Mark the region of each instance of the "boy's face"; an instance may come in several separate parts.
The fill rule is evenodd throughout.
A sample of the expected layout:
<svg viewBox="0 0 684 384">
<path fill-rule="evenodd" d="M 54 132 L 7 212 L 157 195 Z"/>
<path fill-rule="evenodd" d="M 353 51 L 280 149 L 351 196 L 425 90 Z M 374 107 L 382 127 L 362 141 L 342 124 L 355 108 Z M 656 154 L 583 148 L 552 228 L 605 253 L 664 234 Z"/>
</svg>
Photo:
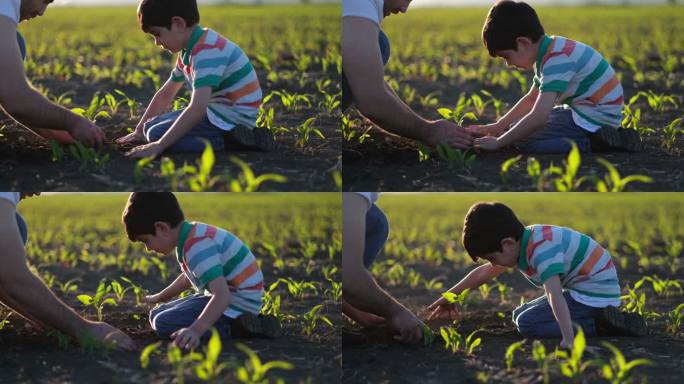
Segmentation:
<svg viewBox="0 0 684 384">
<path fill-rule="evenodd" d="M 383 13 L 384 17 L 401 12 L 401 13 L 405 13 L 410 4 L 412 0 L 385 0 L 383 4 Z"/>
<path fill-rule="evenodd" d="M 512 49 L 495 51 L 495 56 L 503 58 L 505 60 L 508 67 L 514 67 L 523 70 L 527 70 L 532 68 L 536 60 L 537 53 L 531 40 L 525 37 L 516 38 L 517 45 L 517 49 Z"/>
<path fill-rule="evenodd" d="M 136 240 L 145 244 L 147 252 L 154 251 L 165 255 L 171 253 L 176 246 L 176 242 L 173 236 L 172 230 L 168 223 L 164 222 L 155 222 L 155 235 L 149 234 L 137 236 Z"/>
<path fill-rule="evenodd" d="M 517 265 L 520 249 L 520 241 L 513 238 L 505 238 L 501 240 L 502 252 L 493 252 L 482 255 L 478 255 L 478 257 L 487 260 L 492 264 L 511 268 Z"/>
<path fill-rule="evenodd" d="M 43 15 L 48 5 L 54 1 L 52 0 L 22 0 L 20 8 L 20 21 L 28 20 Z"/>
<path fill-rule="evenodd" d="M 155 26 L 149 27 L 146 32 L 153 36 L 155 45 L 160 46 L 168 51 L 172 53 L 177 53 L 186 47 L 187 43 L 186 37 L 187 27 L 184 19 L 173 16 L 170 29 L 163 27 Z"/>
</svg>

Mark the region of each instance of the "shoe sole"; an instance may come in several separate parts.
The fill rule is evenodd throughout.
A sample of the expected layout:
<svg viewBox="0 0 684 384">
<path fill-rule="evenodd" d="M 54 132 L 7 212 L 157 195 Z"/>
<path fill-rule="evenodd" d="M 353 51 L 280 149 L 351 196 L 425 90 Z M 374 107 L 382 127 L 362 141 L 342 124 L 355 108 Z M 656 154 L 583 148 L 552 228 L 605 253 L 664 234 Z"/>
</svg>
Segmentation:
<svg viewBox="0 0 684 384">
<path fill-rule="evenodd" d="M 641 316 L 635 313 L 623 313 L 617 308 L 613 306 L 605 307 L 602 314 L 605 321 L 613 328 L 625 334 L 632 336 L 643 336 L 647 333 L 645 320 Z"/>
<path fill-rule="evenodd" d="M 629 129 L 622 129 L 624 128 L 617 129 L 606 127 L 600 129 L 596 132 L 601 142 L 612 148 L 624 150 L 630 152 L 640 152 L 643 148 L 643 144 L 639 135 L 636 131 Z"/>
<path fill-rule="evenodd" d="M 232 141 L 247 149 L 254 149 L 267 152 L 275 150 L 277 148 L 277 144 L 268 130 L 263 128 L 255 128 L 251 129 L 242 125 L 238 125 L 228 132 L 228 135 Z"/>
<path fill-rule="evenodd" d="M 249 313 L 243 313 L 238 319 L 242 328 L 243 328 L 252 334 L 252 335 L 274 339 L 282 336 L 282 328 L 278 320 L 273 316 L 267 316 L 259 315 L 259 316 Z"/>
</svg>

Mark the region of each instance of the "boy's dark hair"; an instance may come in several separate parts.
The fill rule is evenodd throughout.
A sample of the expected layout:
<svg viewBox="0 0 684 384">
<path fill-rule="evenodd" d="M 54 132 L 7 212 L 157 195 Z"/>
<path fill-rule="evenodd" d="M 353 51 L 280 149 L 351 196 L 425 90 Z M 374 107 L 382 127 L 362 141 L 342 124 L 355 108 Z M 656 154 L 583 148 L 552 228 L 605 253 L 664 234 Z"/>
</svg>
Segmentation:
<svg viewBox="0 0 684 384">
<path fill-rule="evenodd" d="M 495 3 L 490 10 L 487 16 L 482 32 L 483 41 L 491 57 L 495 57 L 495 52 L 503 50 L 517 50 L 517 44 L 516 39 L 520 37 L 526 37 L 531 39 L 534 44 L 546 33 L 534 9 L 526 3 L 521 1 L 505 0 L 500 0 Z"/>
<path fill-rule="evenodd" d="M 502 251 L 501 240 L 508 237 L 512 237 L 518 240 L 522 237 L 525 229 L 524 225 L 518 219 L 513 211 L 507 206 L 498 202 L 480 202 L 472 205 L 465 217 L 462 238 L 463 245 L 473 261 L 477 261 L 478 257 L 488 253 Z"/>
<path fill-rule="evenodd" d="M 184 215 L 174 194 L 169 192 L 135 192 L 130 195 L 122 215 L 122 219 L 128 238 L 132 241 L 137 241 L 137 237 L 141 235 L 155 235 L 155 222 L 163 222 L 167 223 L 174 228 L 184 220 Z"/>
<path fill-rule="evenodd" d="M 150 27 L 162 27 L 170 29 L 172 17 L 177 16 L 183 18 L 188 26 L 199 23 L 200 17 L 196 0 L 142 0 L 137 11 L 139 27 L 146 33 Z"/>
</svg>

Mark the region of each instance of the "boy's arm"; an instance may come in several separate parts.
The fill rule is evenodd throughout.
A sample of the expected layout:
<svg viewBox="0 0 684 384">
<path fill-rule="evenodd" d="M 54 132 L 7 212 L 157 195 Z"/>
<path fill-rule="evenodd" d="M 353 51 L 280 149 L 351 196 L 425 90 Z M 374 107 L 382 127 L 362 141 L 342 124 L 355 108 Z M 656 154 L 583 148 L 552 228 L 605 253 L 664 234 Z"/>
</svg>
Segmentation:
<svg viewBox="0 0 684 384">
<path fill-rule="evenodd" d="M 571 318 L 567 304 L 562 292 L 562 288 L 559 277 L 558 275 L 554 275 L 544 282 L 544 288 L 553 313 L 557 321 L 563 337 L 560 345 L 563 347 L 571 348 L 574 341 L 574 332 L 572 325 Z"/>
<path fill-rule="evenodd" d="M 506 267 L 494 265 L 490 263 L 487 263 L 476 268 L 469 273 L 455 285 L 447 291 L 455 294 L 459 294 L 466 289 L 474 289 L 478 287 L 482 284 L 495 278 L 505 271 Z M 428 306 L 427 310 L 433 310 L 442 305 L 447 303 L 446 299 L 440 296 L 435 302 Z M 430 320 L 434 317 L 431 313 Z"/>
<path fill-rule="evenodd" d="M 127 153 L 127 156 L 135 157 L 139 158 L 159 155 L 166 149 L 185 135 L 196 125 L 202 120 L 207 113 L 207 110 L 212 91 L 212 87 L 206 86 L 194 90 L 189 104 L 169 129 L 158 141 L 136 147 Z"/>
<path fill-rule="evenodd" d="M 131 143 L 143 137 L 143 126 L 145 122 L 151 118 L 160 114 L 172 103 L 179 90 L 183 87 L 183 83 L 171 81 L 170 77 L 155 94 L 146 109 L 133 132 L 116 140 L 118 144 Z"/>
<path fill-rule="evenodd" d="M 179 295 L 183 291 L 192 287 L 192 285 L 184 273 L 181 273 L 172 283 L 160 292 L 155 295 L 156 297 L 154 302 L 164 302 L 169 300 Z"/>
<path fill-rule="evenodd" d="M 468 132 L 477 136 L 500 136 L 513 124 L 531 111 L 537 98 L 539 92 L 537 87 L 533 86 L 528 93 L 524 96 L 503 116 L 495 123 L 483 125 L 472 125 L 466 128 Z"/>
<path fill-rule="evenodd" d="M 211 291 L 212 295 L 204 309 L 197 319 L 187 328 L 183 328 L 173 333 L 171 337 L 176 345 L 185 349 L 192 349 L 198 346 L 200 339 L 204 333 L 212 327 L 221 316 L 230 303 L 231 295 L 227 284 L 223 276 L 218 276 L 208 283 L 207 288 Z"/>
<path fill-rule="evenodd" d="M 475 140 L 475 146 L 485 150 L 497 150 L 507 146 L 517 141 L 525 138 L 544 126 L 553 108 L 558 93 L 554 92 L 544 92 L 539 94 L 533 107 L 530 113 L 526 115 L 508 131 L 499 137 L 483 137 Z"/>
</svg>

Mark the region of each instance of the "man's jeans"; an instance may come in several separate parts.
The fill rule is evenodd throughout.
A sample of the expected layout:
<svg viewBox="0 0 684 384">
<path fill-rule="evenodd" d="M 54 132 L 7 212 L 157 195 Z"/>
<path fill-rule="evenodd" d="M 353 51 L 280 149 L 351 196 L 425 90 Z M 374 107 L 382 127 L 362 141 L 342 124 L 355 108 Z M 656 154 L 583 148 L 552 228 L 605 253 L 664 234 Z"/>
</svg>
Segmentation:
<svg viewBox="0 0 684 384">
<path fill-rule="evenodd" d="M 389 233 L 389 226 L 388 221 L 383 211 L 374 204 L 373 204 L 366 214 L 366 227 L 364 255 L 364 265 L 368 270 L 377 256 L 383 249 Z"/>
</svg>

